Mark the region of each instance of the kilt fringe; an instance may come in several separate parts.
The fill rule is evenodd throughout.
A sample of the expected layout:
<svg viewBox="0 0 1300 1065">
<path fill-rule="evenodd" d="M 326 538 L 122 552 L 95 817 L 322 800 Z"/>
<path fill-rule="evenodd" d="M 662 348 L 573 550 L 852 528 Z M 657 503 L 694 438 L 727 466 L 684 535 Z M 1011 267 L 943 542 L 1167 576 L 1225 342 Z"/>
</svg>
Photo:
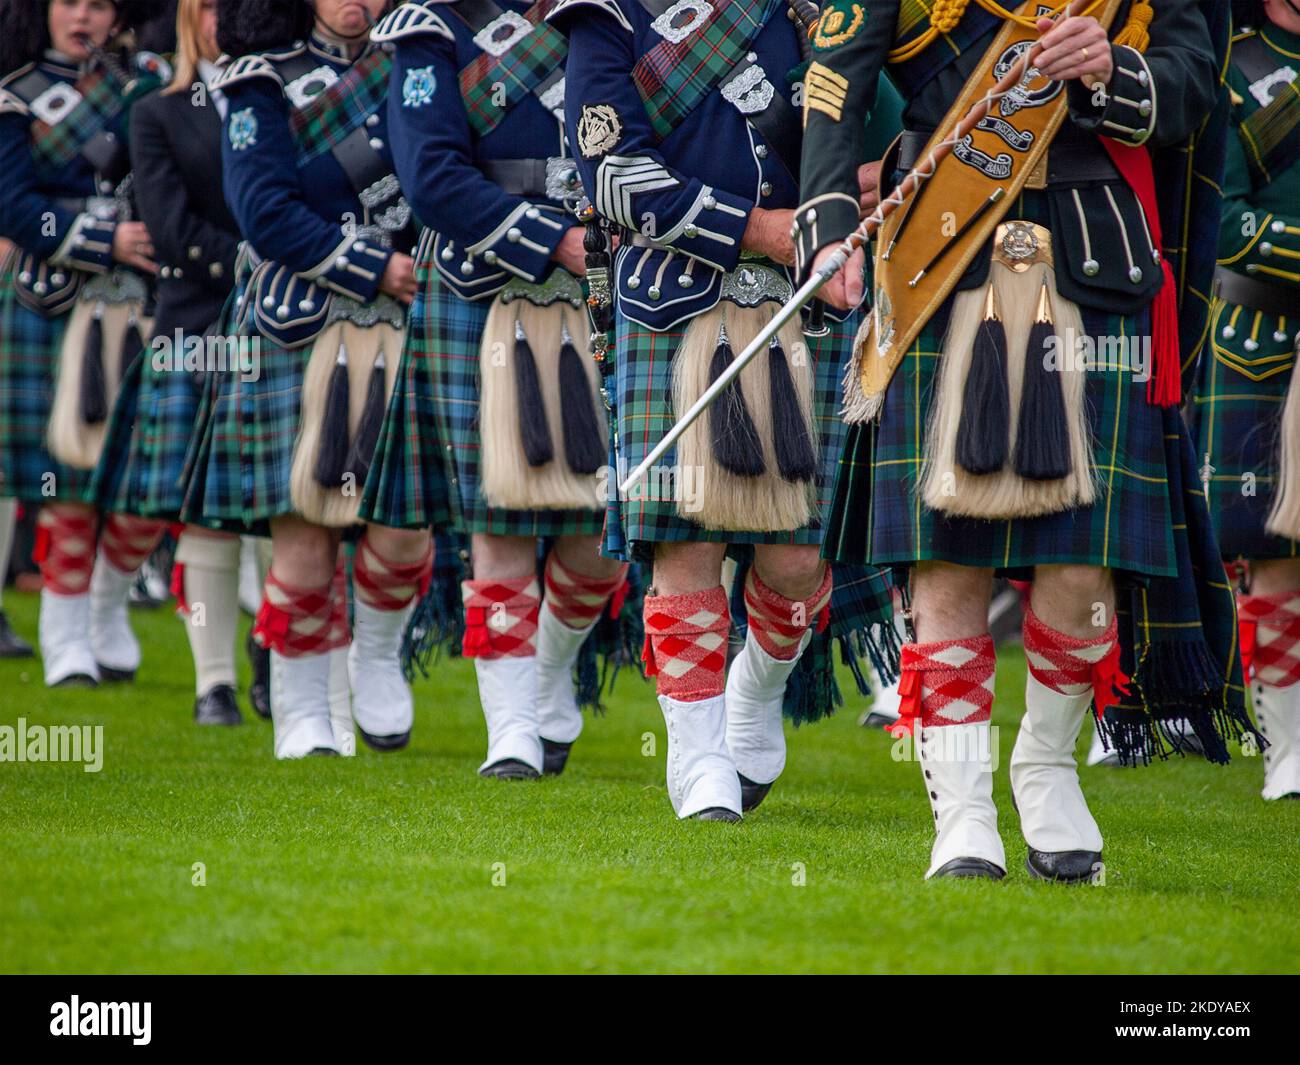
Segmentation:
<svg viewBox="0 0 1300 1065">
<path fill-rule="evenodd" d="M 560 364 L 566 336 L 579 355 L 589 390 L 588 401 L 596 414 L 601 440 L 608 434 L 604 406 L 597 398 L 600 385 L 599 369 L 589 355 L 589 328 L 584 312 L 562 301 L 541 307 L 521 298 L 507 303 L 498 298 L 493 301 L 483 333 L 480 355 L 480 429 L 482 444 L 482 491 L 489 506 L 517 510 L 568 509 L 597 510 L 603 502 L 598 476 L 576 471 L 570 466 L 563 446 L 566 404 L 576 400 L 562 394 Z M 528 413 L 516 383 L 516 324 L 521 328 L 537 364 L 542 406 L 551 439 L 551 459 L 536 467 L 526 460 L 522 424 Z"/>
<path fill-rule="evenodd" d="M 444 652 L 450 657 L 460 657 L 465 631 L 465 617 L 461 587 L 462 582 L 469 574 L 460 554 L 467 544 L 458 534 L 435 532 L 433 569 L 426 589 L 416 600 L 404 630 L 399 652 L 399 659 L 406 681 L 413 684 L 417 674 L 427 679 L 432 665 L 440 660 Z"/>
<path fill-rule="evenodd" d="M 1058 338 L 1057 354 L 1069 350 L 1059 339 L 1085 336 L 1079 307 L 1057 293 L 1051 266 L 1039 262 L 1020 273 L 994 262 L 987 286 L 957 293 L 944 340 L 925 446 L 921 488 L 923 502 L 933 510 L 960 517 L 1001 519 L 1037 517 L 1092 504 L 1096 496 L 1095 474 L 1084 396 L 1087 372 L 1069 365 L 1055 368 L 1031 366 L 1031 361 L 1048 358 L 1045 350 L 1031 350 L 1043 331 L 1035 328 L 1035 311 L 1045 291 Z M 966 382 L 972 368 L 972 355 L 984 317 L 990 287 L 1004 324 L 1009 357 L 1006 362 L 1010 420 L 1006 465 L 996 473 L 972 474 L 958 462 L 957 445 Z M 1022 401 L 1030 372 L 1058 376 L 1064 400 L 1069 444 L 1069 475 L 1053 480 L 1031 480 L 1016 473 L 1012 460 L 1021 431 L 1044 432 L 1046 427 L 1021 425 Z"/>
<path fill-rule="evenodd" d="M 1163 642 L 1151 644 L 1133 681 L 1140 689 L 1146 708 L 1123 704 L 1109 707 L 1097 724 L 1107 748 L 1116 751 L 1122 765 L 1148 764 L 1155 759 L 1167 759 L 1171 753 L 1182 754 L 1189 743 L 1183 732 L 1171 727 L 1174 722 L 1185 719 L 1208 761 L 1214 764 L 1227 764 L 1231 758 L 1226 743 L 1251 734 L 1260 750 L 1268 745 L 1242 709 L 1230 705 L 1223 698 L 1222 666 L 1214 658 L 1204 640 L 1192 644 Z"/>
<path fill-rule="evenodd" d="M 719 405 L 690 426 L 677 447 L 681 467 L 698 471 L 700 489 L 697 509 L 688 509 L 688 501 L 678 500 L 678 515 L 712 530 L 747 532 L 776 532 L 797 530 L 815 519 L 811 480 L 788 481 L 780 475 L 774 431 L 777 420 L 772 401 L 772 359 L 780 358 L 790 366 L 798 401 L 799 414 L 812 440 L 813 378 L 811 360 L 797 323 L 789 323 L 778 335 L 783 352 L 804 352 L 802 359 L 790 360 L 770 348 L 753 359 L 738 378 L 744 402 L 761 442 L 763 474 L 742 477 L 724 468 L 712 441 L 711 424 L 719 415 Z M 673 358 L 673 409 L 679 419 L 711 384 L 711 365 L 724 331 L 735 351 L 743 350 L 774 316 L 774 306 L 742 307 L 726 303 L 692 319 Z"/>
<path fill-rule="evenodd" d="M 1292 371 L 1281 418 L 1278 463 L 1278 479 L 1275 487 L 1273 504 L 1264 527 L 1268 533 L 1290 539 L 1300 539 L 1300 385 L 1296 384 L 1300 376 Z"/>
<path fill-rule="evenodd" d="M 300 423 L 290 474 L 290 490 L 294 508 L 308 521 L 328 527 L 344 527 L 359 523 L 363 484 L 347 484 L 346 473 L 339 486 L 322 486 L 314 475 L 321 448 L 332 379 L 341 354 L 345 356 L 348 388 L 347 432 L 349 439 L 355 436 L 365 413 L 370 378 L 381 353 L 385 356 L 385 388 L 390 397 L 395 384 L 403 339 L 401 331 L 384 323 L 364 328 L 346 320 L 335 322 L 320 334 L 313 346 L 303 377 Z M 349 450 L 345 442 L 341 450 Z"/>
<path fill-rule="evenodd" d="M 83 299 L 73 309 L 62 342 L 56 388 L 47 431 L 47 442 L 51 456 L 76 470 L 94 470 L 102 452 L 108 426 L 107 418 L 88 425 L 84 415 L 82 393 L 91 383 L 85 380 L 87 346 L 96 338 L 100 346 L 99 356 L 102 360 L 105 409 L 111 410 L 130 362 L 140 352 L 126 350 L 127 339 L 150 333 L 152 322 L 140 318 L 140 301 L 106 302 Z"/>
</svg>

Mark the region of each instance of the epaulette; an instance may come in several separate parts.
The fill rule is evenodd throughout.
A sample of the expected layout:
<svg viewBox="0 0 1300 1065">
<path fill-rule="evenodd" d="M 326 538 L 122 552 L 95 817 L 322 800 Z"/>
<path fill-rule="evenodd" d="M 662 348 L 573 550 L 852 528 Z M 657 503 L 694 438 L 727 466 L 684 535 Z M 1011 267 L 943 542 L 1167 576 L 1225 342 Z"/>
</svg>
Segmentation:
<svg viewBox="0 0 1300 1065">
<path fill-rule="evenodd" d="M 442 18 L 428 7 L 426 3 L 402 5 L 383 18 L 371 31 L 371 40 L 381 44 L 419 35 L 432 34 L 454 40 L 454 34 Z"/>
<path fill-rule="evenodd" d="M 14 113 L 29 117 L 30 111 L 28 105 L 21 98 L 5 89 L 0 88 L 0 115 Z"/>
<path fill-rule="evenodd" d="M 225 89 L 234 84 L 261 78 L 273 80 L 277 86 L 283 88 L 284 82 L 277 72 L 274 65 L 266 55 L 256 54 L 238 58 L 228 65 L 213 86 L 214 89 Z"/>
<path fill-rule="evenodd" d="M 0 88 L 7 88 L 15 82 L 19 81 L 37 67 L 33 62 L 27 62 L 16 70 L 12 70 L 2 78 L 0 78 Z"/>
<path fill-rule="evenodd" d="M 562 12 L 566 13 L 580 7 L 593 6 L 613 16 L 623 28 L 630 32 L 634 32 L 634 28 L 616 0 L 558 0 L 546 17 L 547 22 L 554 21 Z"/>
</svg>

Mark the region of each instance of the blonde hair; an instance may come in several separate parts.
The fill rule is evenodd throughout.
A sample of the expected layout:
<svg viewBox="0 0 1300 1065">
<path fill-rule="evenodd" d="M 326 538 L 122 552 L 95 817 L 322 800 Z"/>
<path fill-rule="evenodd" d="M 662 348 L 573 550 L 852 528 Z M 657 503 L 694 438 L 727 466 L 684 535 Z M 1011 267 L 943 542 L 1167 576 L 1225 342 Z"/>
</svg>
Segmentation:
<svg viewBox="0 0 1300 1065">
<path fill-rule="evenodd" d="M 188 91 L 194 82 L 199 79 L 198 64 L 203 55 L 200 26 L 204 0 L 179 0 L 177 11 L 177 49 L 174 59 L 174 76 L 168 87 L 162 91 L 165 95 Z"/>
</svg>

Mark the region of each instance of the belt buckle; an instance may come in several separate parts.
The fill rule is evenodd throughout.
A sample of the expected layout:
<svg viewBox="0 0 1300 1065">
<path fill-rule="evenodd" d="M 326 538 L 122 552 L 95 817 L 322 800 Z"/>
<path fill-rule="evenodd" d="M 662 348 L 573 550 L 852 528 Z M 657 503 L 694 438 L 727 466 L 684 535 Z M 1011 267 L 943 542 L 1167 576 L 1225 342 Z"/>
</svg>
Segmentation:
<svg viewBox="0 0 1300 1065">
<path fill-rule="evenodd" d="M 1036 263 L 1044 263 L 1050 267 L 1054 266 L 1050 231 L 1038 224 L 1022 220 L 1012 220 L 1001 223 L 996 230 L 993 251 L 993 259 L 1014 272 L 1023 273 Z"/>
</svg>

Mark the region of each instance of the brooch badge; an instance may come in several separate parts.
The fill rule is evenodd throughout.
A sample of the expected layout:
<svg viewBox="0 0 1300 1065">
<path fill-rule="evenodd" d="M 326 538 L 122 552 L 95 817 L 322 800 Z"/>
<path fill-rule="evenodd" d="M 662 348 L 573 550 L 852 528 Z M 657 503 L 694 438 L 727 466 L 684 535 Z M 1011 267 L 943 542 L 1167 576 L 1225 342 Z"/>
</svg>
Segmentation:
<svg viewBox="0 0 1300 1065">
<path fill-rule="evenodd" d="M 230 114 L 228 135 L 231 146 L 234 151 L 242 151 L 256 144 L 259 125 L 256 116 L 250 107 Z"/>
<path fill-rule="evenodd" d="M 412 68 L 406 72 L 403 84 L 403 107 L 419 108 L 432 102 L 436 89 L 436 78 L 431 65 L 420 68 Z"/>
<path fill-rule="evenodd" d="M 594 104 L 583 107 L 577 130 L 579 148 L 584 158 L 594 158 L 607 152 L 618 143 L 622 132 L 621 120 L 613 107 L 607 104 Z"/>
</svg>

